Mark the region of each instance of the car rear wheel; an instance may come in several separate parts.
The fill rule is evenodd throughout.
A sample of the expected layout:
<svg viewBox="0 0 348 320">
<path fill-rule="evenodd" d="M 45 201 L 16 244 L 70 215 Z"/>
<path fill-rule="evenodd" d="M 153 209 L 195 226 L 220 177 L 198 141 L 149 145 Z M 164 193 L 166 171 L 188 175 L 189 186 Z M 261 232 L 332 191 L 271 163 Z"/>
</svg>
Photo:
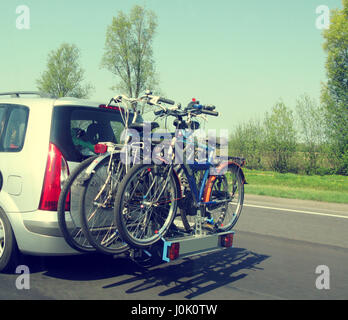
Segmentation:
<svg viewBox="0 0 348 320">
<path fill-rule="evenodd" d="M 13 231 L 9 221 L 4 211 L 0 207 L 0 272 L 13 272 L 18 260 L 18 256 L 19 254 L 17 245 Z"/>
</svg>

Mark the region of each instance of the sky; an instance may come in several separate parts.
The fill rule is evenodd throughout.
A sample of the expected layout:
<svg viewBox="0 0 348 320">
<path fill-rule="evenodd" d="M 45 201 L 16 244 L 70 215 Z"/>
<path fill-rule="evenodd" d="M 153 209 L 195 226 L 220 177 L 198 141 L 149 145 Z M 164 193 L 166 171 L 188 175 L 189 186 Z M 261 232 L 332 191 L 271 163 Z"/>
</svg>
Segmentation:
<svg viewBox="0 0 348 320">
<path fill-rule="evenodd" d="M 0 92 L 23 90 L 37 90 L 36 81 L 45 69 L 49 52 L 57 48 L 64 42 L 75 44 L 80 50 L 81 56 L 80 63 L 85 72 L 85 80 L 96 88 L 90 99 L 105 102 L 119 93 L 109 89 L 118 81 L 111 72 L 100 67 L 104 50 L 106 29 L 120 10 L 127 14 L 135 4 L 144 6 L 157 15 L 158 25 L 153 44 L 155 66 L 159 75 L 161 91 L 169 98 L 185 105 L 194 97 L 203 104 L 214 104 L 221 115 L 217 118 L 210 117 L 206 128 L 232 130 L 239 124 L 252 119 L 261 119 L 280 99 L 292 110 L 301 94 L 308 94 L 319 102 L 321 83 L 326 81 L 325 61 L 326 55 L 322 47 L 324 41 L 320 22 L 323 18 L 323 11 L 317 12 L 318 6 L 325 6 L 330 9 L 342 8 L 342 0 L 238 0 L 121 0 L 84 1 L 80 0 L 0 0 Z M 17 29 L 16 21 L 20 14 L 15 11 L 23 4 L 30 9 L 30 23 L 27 29 Z"/>
</svg>

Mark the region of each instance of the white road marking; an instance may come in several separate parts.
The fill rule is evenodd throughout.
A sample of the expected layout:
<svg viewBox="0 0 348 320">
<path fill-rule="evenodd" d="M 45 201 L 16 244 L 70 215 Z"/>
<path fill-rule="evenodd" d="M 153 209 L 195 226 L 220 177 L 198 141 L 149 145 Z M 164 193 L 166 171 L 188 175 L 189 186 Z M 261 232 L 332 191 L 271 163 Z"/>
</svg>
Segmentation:
<svg viewBox="0 0 348 320">
<path fill-rule="evenodd" d="M 271 207 L 263 206 L 248 204 L 244 204 L 242 205 L 248 207 L 253 207 L 258 208 L 275 210 L 280 211 L 284 211 L 300 213 L 308 214 L 313 215 L 317 215 L 322 216 L 339 218 L 348 219 L 348 216 L 331 214 L 316 212 L 299 210 L 282 208 Z"/>
</svg>

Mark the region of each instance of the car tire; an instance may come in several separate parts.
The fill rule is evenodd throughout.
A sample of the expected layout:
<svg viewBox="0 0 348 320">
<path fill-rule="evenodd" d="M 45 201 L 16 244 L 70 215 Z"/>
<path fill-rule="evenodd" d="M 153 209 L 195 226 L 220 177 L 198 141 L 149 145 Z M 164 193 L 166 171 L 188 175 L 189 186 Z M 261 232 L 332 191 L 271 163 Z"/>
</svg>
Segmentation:
<svg viewBox="0 0 348 320">
<path fill-rule="evenodd" d="M 0 208 L 0 272 L 7 273 L 13 273 L 18 262 L 19 252 L 17 244 L 10 222 L 2 208 Z"/>
</svg>

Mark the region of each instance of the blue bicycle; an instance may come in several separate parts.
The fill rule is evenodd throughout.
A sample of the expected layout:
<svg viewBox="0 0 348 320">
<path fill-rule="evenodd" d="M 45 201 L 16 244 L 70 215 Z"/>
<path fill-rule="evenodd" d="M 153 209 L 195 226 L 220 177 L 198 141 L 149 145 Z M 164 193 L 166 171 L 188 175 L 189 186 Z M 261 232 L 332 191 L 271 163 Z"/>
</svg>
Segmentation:
<svg viewBox="0 0 348 320">
<path fill-rule="evenodd" d="M 245 162 L 242 158 L 230 158 L 218 163 L 214 161 L 214 148 L 199 145 L 207 151 L 208 155 L 205 161 L 196 161 L 197 144 L 188 141 L 186 134 L 176 135 L 169 141 L 166 148 L 154 156 L 150 164 L 142 164 L 136 165 L 126 174 L 118 188 L 115 200 L 114 210 L 116 225 L 122 239 L 132 247 L 139 248 L 149 247 L 164 237 L 170 230 L 177 229 L 190 234 L 201 235 L 231 230 L 236 223 L 241 213 L 243 207 L 245 178 L 242 169 Z M 155 112 L 155 116 L 164 117 L 173 116 L 175 127 L 183 132 L 187 129 L 191 129 L 190 133 L 199 127 L 193 119 L 200 115 L 218 116 L 218 112 L 214 111 L 215 107 L 209 106 L 203 106 L 198 103 L 190 103 L 183 111 L 180 106 L 165 108 Z M 177 160 L 174 155 L 187 155 L 187 149 L 194 150 L 191 161 L 187 161 L 187 157 Z M 182 153 L 175 152 L 178 140 L 184 148 Z M 179 214 L 181 219 L 176 219 Z"/>
</svg>

